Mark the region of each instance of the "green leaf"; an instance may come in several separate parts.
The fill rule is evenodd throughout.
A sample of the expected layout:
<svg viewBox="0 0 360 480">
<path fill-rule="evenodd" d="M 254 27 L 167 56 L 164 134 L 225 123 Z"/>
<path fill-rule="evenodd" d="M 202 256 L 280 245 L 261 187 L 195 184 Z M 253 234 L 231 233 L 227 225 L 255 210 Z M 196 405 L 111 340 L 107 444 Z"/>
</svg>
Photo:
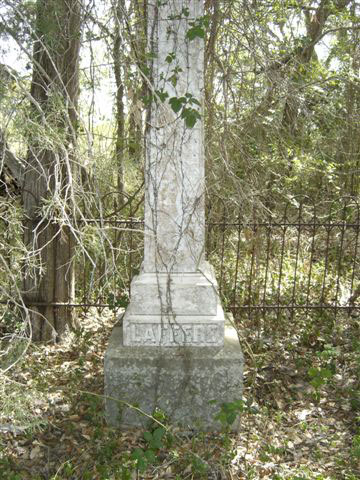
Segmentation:
<svg viewBox="0 0 360 480">
<path fill-rule="evenodd" d="M 131 459 L 135 460 L 139 460 L 139 459 L 143 458 L 144 454 L 144 451 L 140 448 L 138 447 L 134 449 L 134 450 L 131 454 Z"/>
<path fill-rule="evenodd" d="M 226 420 L 228 425 L 232 425 L 236 419 L 237 415 L 236 412 L 231 412 L 226 415 Z"/>
<path fill-rule="evenodd" d="M 153 433 L 152 433 L 148 431 L 144 432 L 144 437 L 148 444 L 151 449 L 155 449 L 156 450 L 164 447 L 163 446 L 162 439 L 165 433 L 165 429 L 162 427 L 157 427 L 159 428 L 155 429 Z"/>
<path fill-rule="evenodd" d="M 244 401 L 242 400 L 238 400 L 233 402 L 234 405 L 236 410 L 240 413 L 244 412 L 245 408 L 244 405 Z"/>
<path fill-rule="evenodd" d="M 169 101 L 171 107 L 174 112 L 177 113 L 181 110 L 183 103 L 185 103 L 186 100 L 185 97 L 171 97 Z"/>
<path fill-rule="evenodd" d="M 320 377 L 316 377 L 309 383 L 316 389 L 317 389 L 323 385 L 324 385 L 325 381 L 319 376 Z"/>
<path fill-rule="evenodd" d="M 193 128 L 196 123 L 197 120 L 201 117 L 200 113 L 196 110 L 191 108 L 186 108 L 184 107 L 182 111 L 181 116 L 185 121 L 185 125 L 189 128 Z"/>
<path fill-rule="evenodd" d="M 153 436 L 151 432 L 147 431 L 145 431 L 143 435 L 145 440 L 150 444 L 153 438 Z"/>
<path fill-rule="evenodd" d="M 148 461 L 146 457 L 146 452 L 145 452 L 140 448 L 135 448 L 131 455 L 131 460 L 136 460 L 137 464 L 137 468 L 140 472 L 144 472 L 147 468 L 148 464 Z"/>
<path fill-rule="evenodd" d="M 321 377 L 324 379 L 329 379 L 333 377 L 333 373 L 330 369 L 326 368 L 322 368 L 321 371 Z"/>
<path fill-rule="evenodd" d="M 195 105 L 201 106 L 201 104 L 197 99 L 193 98 L 192 97 L 191 102 L 193 104 L 197 104 Z"/>
<path fill-rule="evenodd" d="M 171 76 L 170 75 L 169 79 L 168 79 L 173 86 L 176 87 L 178 78 L 175 74 Z"/>
<path fill-rule="evenodd" d="M 175 54 L 176 53 L 173 52 L 169 53 L 165 59 L 166 62 L 170 64 L 175 58 Z"/>
<path fill-rule="evenodd" d="M 145 457 L 148 462 L 149 463 L 154 464 L 156 460 L 156 456 L 153 450 L 149 449 L 144 452 Z"/>
<path fill-rule="evenodd" d="M 311 367 L 308 371 L 308 375 L 312 378 L 316 377 L 316 375 L 317 377 L 319 372 L 317 368 L 313 367 Z"/>
<path fill-rule="evenodd" d="M 163 448 L 163 446 L 162 439 L 165 433 L 165 432 L 164 428 L 160 427 L 158 427 L 153 433 L 152 438 L 153 436 L 152 445 L 153 447 L 158 449 Z"/>
<path fill-rule="evenodd" d="M 232 402 L 224 402 L 221 406 L 221 410 L 215 418 L 219 420 L 223 425 L 228 426 L 232 425 L 236 419 L 238 414 L 244 412 L 244 404 L 243 400 L 239 400 Z"/>
<path fill-rule="evenodd" d="M 146 471 L 148 464 L 146 457 L 143 457 L 137 461 L 137 467 L 139 471 L 140 472 L 142 473 Z"/>
<path fill-rule="evenodd" d="M 151 60 L 151 59 L 155 59 L 157 56 L 155 52 L 151 52 L 151 51 L 145 54 L 145 58 Z"/>
<path fill-rule="evenodd" d="M 185 7 L 183 7 L 182 10 L 182 14 L 186 17 L 188 17 L 190 13 L 189 8 Z"/>
<path fill-rule="evenodd" d="M 164 102 L 168 96 L 169 96 L 167 92 L 162 90 L 156 90 L 155 92 L 158 97 L 161 101 L 162 102 Z"/>
<path fill-rule="evenodd" d="M 204 38 L 205 36 L 205 30 L 199 25 L 195 25 L 189 29 L 186 34 L 186 38 L 191 41 L 192 40 L 193 40 L 196 38 Z"/>
<path fill-rule="evenodd" d="M 143 103 L 145 106 L 149 106 L 151 103 L 153 99 L 153 97 L 150 93 L 150 95 L 147 95 L 142 98 Z"/>
<path fill-rule="evenodd" d="M 219 413 L 215 416 L 215 419 L 219 420 L 224 426 L 227 425 L 227 415 L 223 411 Z"/>
</svg>

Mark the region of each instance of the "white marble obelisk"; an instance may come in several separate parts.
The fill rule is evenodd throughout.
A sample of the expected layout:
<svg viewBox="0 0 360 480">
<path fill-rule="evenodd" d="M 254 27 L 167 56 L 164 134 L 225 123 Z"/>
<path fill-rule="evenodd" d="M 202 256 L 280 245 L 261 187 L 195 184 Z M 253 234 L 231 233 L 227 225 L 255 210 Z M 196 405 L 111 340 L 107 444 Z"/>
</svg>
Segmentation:
<svg viewBox="0 0 360 480">
<path fill-rule="evenodd" d="M 152 95 L 152 101 L 147 121 L 146 152 L 145 237 L 144 260 L 141 273 L 133 279 L 131 287 L 131 302 L 124 318 L 124 345 L 177 346 L 181 345 L 222 346 L 224 341 L 224 314 L 218 298 L 216 281 L 212 270 L 205 260 L 204 163 L 203 106 L 204 82 L 204 41 L 202 37 L 204 17 L 203 0 L 154 0 L 148 6 L 148 44 L 151 49 L 152 60 L 149 77 Z"/>
<path fill-rule="evenodd" d="M 218 297 L 216 281 L 212 269 L 205 260 L 204 179 L 203 97 L 204 77 L 203 0 L 148 0 L 148 41 L 152 62 L 148 79 L 153 98 L 147 121 L 146 152 L 145 237 L 144 261 L 140 274 L 132 280 L 131 300 L 121 323 L 113 329 L 105 357 L 105 395 L 106 420 L 113 426 L 147 428 L 148 417 L 159 409 L 165 413 L 172 424 L 207 430 L 218 430 L 222 427 L 216 416 L 224 402 L 232 402 L 241 398 L 242 386 L 243 357 L 235 328 L 228 325 L 224 328 L 224 314 Z M 137 405 L 136 410 L 128 405 Z"/>
</svg>

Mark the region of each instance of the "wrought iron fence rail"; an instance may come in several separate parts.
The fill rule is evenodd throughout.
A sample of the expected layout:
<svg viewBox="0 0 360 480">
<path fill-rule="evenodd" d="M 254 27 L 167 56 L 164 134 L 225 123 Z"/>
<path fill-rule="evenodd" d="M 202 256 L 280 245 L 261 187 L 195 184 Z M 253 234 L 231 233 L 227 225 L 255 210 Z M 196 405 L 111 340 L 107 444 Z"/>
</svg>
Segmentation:
<svg viewBox="0 0 360 480">
<path fill-rule="evenodd" d="M 360 304 L 338 305 L 330 305 L 326 304 L 314 305 L 299 305 L 295 304 L 281 305 L 273 304 L 275 305 L 233 305 L 229 304 L 227 308 L 232 311 L 243 310 L 312 310 L 316 309 L 323 310 L 335 310 L 356 311 L 360 311 Z M 48 307 L 90 308 L 92 307 L 99 308 L 110 308 L 116 310 L 108 303 L 91 302 L 84 303 L 48 302 L 27 302 L 26 307 L 28 308 L 41 306 Z M 19 306 L 19 303 L 7 300 L 0 300 L 0 304 L 14 307 L 15 306 Z"/>
<path fill-rule="evenodd" d="M 335 315 L 341 311 L 360 312 L 360 260 L 360 207 L 355 199 L 339 199 L 334 213 L 334 203 L 321 205 L 321 216 L 318 205 L 286 205 L 276 218 L 258 219 L 253 215 L 249 222 L 239 213 L 225 209 L 218 222 L 211 220 L 206 223 L 207 243 L 207 255 L 216 269 L 220 293 L 231 311 L 236 312 L 277 312 L 278 318 L 281 312 L 310 311 L 333 311 Z M 115 297 L 129 291 L 130 283 L 142 260 L 143 220 L 135 217 L 124 219 L 108 218 L 80 219 L 77 224 L 109 225 L 114 233 L 109 235 L 101 255 L 92 263 L 84 256 L 76 260 L 79 280 L 77 288 L 78 302 L 67 303 L 53 302 L 35 302 L 28 306 L 45 306 L 77 308 L 114 308 L 114 302 L 107 301 L 110 293 Z M 1 298 L 0 305 L 15 305 L 15 303 Z M 114 264 L 110 270 L 107 265 L 109 253 Z"/>
<path fill-rule="evenodd" d="M 344 306 L 323 304 L 324 305 L 295 305 L 290 304 L 288 305 L 257 305 L 249 306 L 251 305 L 234 306 L 230 305 L 229 308 L 239 310 L 276 310 L 280 309 L 297 310 L 324 309 L 328 309 L 335 310 L 333 309 L 350 310 L 360 310 L 360 304 L 348 305 Z"/>
<path fill-rule="evenodd" d="M 311 221 L 305 222 L 244 222 L 207 222 L 206 224 L 207 228 L 218 227 L 229 228 L 227 227 L 242 228 L 254 228 L 263 227 L 267 228 L 286 227 L 299 227 L 308 228 L 321 227 L 354 228 L 358 229 L 360 224 L 358 223 L 336 222 L 315 222 Z M 135 225 L 144 226 L 144 221 L 140 220 L 112 220 L 108 219 L 104 220 L 98 219 L 86 219 L 79 222 L 80 223 L 87 223 L 117 225 L 133 226 Z"/>
</svg>

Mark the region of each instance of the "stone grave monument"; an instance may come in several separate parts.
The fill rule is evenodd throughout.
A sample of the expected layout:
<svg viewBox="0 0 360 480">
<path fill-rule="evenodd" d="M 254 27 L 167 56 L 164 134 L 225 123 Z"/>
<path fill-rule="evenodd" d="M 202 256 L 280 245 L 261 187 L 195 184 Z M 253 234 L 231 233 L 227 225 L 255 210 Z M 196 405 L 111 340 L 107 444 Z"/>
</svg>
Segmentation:
<svg viewBox="0 0 360 480">
<path fill-rule="evenodd" d="M 110 425 L 124 427 L 145 426 L 149 419 L 138 410 L 151 415 L 156 409 L 162 410 L 172 423 L 205 430 L 218 429 L 220 425 L 214 418 L 222 403 L 241 399 L 243 359 L 236 331 L 227 321 L 219 298 L 213 268 L 205 261 L 204 159 L 203 108 L 204 76 L 204 21 L 203 0 L 148 0 L 148 48 L 152 57 L 148 80 L 151 93 L 151 103 L 147 120 L 146 149 L 146 170 L 144 258 L 140 274 L 132 280 L 130 303 L 119 325 L 114 328 L 105 357 L 105 374 L 106 418 Z M 128 407 L 127 404 L 136 405 L 136 409 Z"/>
</svg>

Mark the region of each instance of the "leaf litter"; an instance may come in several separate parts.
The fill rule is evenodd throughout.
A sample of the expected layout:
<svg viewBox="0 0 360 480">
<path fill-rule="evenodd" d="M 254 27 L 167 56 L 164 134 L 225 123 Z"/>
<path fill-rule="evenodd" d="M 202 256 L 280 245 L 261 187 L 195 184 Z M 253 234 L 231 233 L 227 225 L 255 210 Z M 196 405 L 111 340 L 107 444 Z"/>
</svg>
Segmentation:
<svg viewBox="0 0 360 480">
<path fill-rule="evenodd" d="M 241 416 L 239 433 L 205 433 L 185 432 L 170 428 L 168 444 L 154 443 L 155 453 L 146 455 L 152 459 L 141 471 L 133 452 L 147 452 L 146 436 L 142 430 L 117 431 L 106 426 L 103 414 L 103 357 L 111 330 L 116 320 L 111 312 L 93 312 L 81 319 L 82 330 L 76 334 L 71 334 L 64 344 L 31 347 L 25 358 L 12 373 L 12 382 L 3 382 L 1 396 L 0 427 L 0 478 L 35 480 L 89 479 L 94 480 L 127 479 L 225 479 L 354 480 L 360 478 L 359 453 L 354 442 L 359 424 L 359 409 L 354 407 L 353 397 L 357 395 L 359 360 L 346 342 L 337 356 L 337 373 L 318 387 L 314 387 L 308 374 L 310 367 L 318 368 L 318 352 L 323 346 L 292 345 L 291 351 L 287 351 L 285 338 L 262 348 L 259 352 L 245 351 L 246 361 L 244 400 L 250 407 Z M 16 395 L 19 404 L 23 409 L 22 415 L 11 414 L 6 404 L 11 393 Z M 246 339 L 246 345 L 254 344 L 254 332 L 245 326 L 241 333 Z"/>
</svg>

